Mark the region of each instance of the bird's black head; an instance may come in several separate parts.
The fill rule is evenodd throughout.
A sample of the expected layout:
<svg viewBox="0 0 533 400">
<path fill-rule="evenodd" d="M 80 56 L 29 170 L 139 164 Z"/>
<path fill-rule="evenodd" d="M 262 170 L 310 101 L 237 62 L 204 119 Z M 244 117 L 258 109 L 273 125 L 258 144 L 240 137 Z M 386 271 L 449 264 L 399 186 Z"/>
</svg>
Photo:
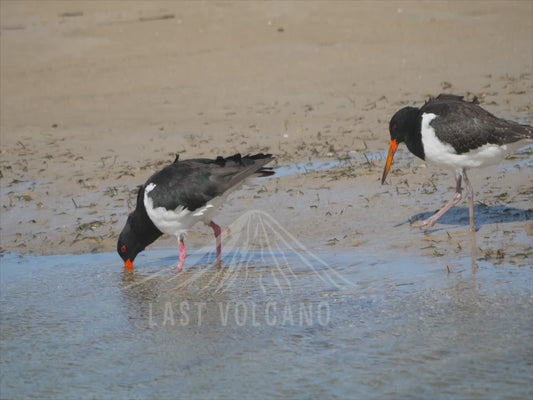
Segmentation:
<svg viewBox="0 0 533 400">
<path fill-rule="evenodd" d="M 390 146 L 386 164 L 384 170 L 382 177 L 382 184 L 383 184 L 392 165 L 393 159 L 398 147 L 399 143 L 405 142 L 407 138 L 415 132 L 416 132 L 417 121 L 420 110 L 414 107 L 404 107 L 395 113 L 389 123 L 389 130 L 391 138 Z"/>
<path fill-rule="evenodd" d="M 133 262 L 137 254 L 144 250 L 145 246 L 140 243 L 138 238 L 135 232 L 133 231 L 131 222 L 134 215 L 130 215 L 118 239 L 117 244 L 117 251 L 118 253 L 125 263 L 126 270 L 131 271 L 134 269 L 134 264 Z"/>
<path fill-rule="evenodd" d="M 417 121 L 420 109 L 415 107 L 404 107 L 395 113 L 391 119 L 389 123 L 389 130 L 392 141 L 396 140 L 398 144 L 404 142 L 409 135 L 416 130 Z"/>
</svg>

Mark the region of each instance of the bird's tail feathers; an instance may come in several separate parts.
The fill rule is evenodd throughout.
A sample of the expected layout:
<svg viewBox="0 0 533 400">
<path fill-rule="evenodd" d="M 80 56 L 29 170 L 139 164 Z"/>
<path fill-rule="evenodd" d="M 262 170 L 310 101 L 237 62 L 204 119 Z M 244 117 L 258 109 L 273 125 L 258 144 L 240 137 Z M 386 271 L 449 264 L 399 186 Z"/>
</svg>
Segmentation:
<svg viewBox="0 0 533 400">
<path fill-rule="evenodd" d="M 241 181 L 252 175 L 256 174 L 260 176 L 269 176 L 274 174 L 275 172 L 272 167 L 265 167 L 263 166 L 274 160 L 274 157 L 270 154 L 258 153 L 258 154 L 242 156 L 239 153 L 227 158 L 218 157 L 217 162 L 222 168 L 219 169 L 216 174 L 220 176 L 224 176 L 229 179 L 228 184 L 230 187 L 236 185 Z"/>
</svg>

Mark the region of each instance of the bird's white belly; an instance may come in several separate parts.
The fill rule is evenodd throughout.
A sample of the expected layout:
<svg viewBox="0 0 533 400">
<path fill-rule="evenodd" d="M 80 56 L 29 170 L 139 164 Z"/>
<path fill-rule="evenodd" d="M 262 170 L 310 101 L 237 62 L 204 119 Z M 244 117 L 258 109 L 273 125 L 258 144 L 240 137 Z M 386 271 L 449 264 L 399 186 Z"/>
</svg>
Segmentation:
<svg viewBox="0 0 533 400">
<path fill-rule="evenodd" d="M 429 124 L 437 115 L 428 113 L 422 115 L 422 141 L 424 149 L 425 160 L 433 164 L 453 169 L 474 168 L 496 164 L 504 158 L 507 151 L 507 145 L 487 144 L 463 154 L 458 154 L 450 144 L 440 141 L 437 137 L 433 127 Z"/>
<path fill-rule="evenodd" d="M 200 221 L 207 223 L 211 222 L 211 216 L 217 208 L 217 197 L 204 206 L 193 211 L 191 211 L 182 206 L 169 210 L 163 207 L 154 207 L 152 198 L 150 198 L 149 194 L 155 186 L 152 182 L 145 188 L 144 199 L 143 199 L 146 211 L 149 217 L 157 228 L 163 233 L 176 236 L 177 238 L 181 238 L 186 234 L 187 230 Z"/>
</svg>

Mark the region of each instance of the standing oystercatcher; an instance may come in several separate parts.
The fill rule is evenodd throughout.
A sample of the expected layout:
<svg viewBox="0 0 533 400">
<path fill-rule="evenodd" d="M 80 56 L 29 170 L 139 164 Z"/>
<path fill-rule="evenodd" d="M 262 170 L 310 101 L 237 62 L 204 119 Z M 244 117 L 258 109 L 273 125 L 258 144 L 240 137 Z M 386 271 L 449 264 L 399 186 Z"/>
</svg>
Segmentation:
<svg viewBox="0 0 533 400">
<path fill-rule="evenodd" d="M 130 214 L 118 240 L 117 251 L 125 263 L 126 270 L 130 271 L 134 269 L 134 260 L 137 254 L 163 234 L 175 235 L 180 242 L 180 253 L 178 271 L 182 270 L 187 255 L 184 239 L 187 230 L 197 222 L 202 221 L 211 226 L 216 237 L 218 262 L 221 263 L 221 229 L 210 217 L 231 189 L 253 174 L 264 176 L 275 174 L 272 168 L 263 166 L 274 159 L 272 154 L 260 154 L 242 157 L 238 154 L 225 158 L 219 156 L 215 159 L 192 159 L 180 161 L 178 155 L 174 162 L 150 177 L 138 192 L 136 209 Z"/>
<path fill-rule="evenodd" d="M 461 181 L 464 177 L 465 186 L 469 196 L 470 230 L 475 232 L 473 191 L 466 173 L 467 169 L 491 165 L 499 162 L 509 152 L 520 147 L 519 141 L 526 139 L 533 139 L 533 127 L 497 118 L 479 106 L 475 98 L 473 102 L 464 101 L 462 96 L 441 93 L 438 97 L 431 99 L 420 108 L 406 107 L 396 112 L 389 124 L 391 139 L 390 147 L 382 178 L 382 185 L 390 169 L 399 143 L 404 142 L 412 154 L 430 163 L 455 170 L 456 190 L 452 199 L 437 213 L 417 225 L 420 229 L 430 229 L 447 212 L 462 199 Z"/>
</svg>

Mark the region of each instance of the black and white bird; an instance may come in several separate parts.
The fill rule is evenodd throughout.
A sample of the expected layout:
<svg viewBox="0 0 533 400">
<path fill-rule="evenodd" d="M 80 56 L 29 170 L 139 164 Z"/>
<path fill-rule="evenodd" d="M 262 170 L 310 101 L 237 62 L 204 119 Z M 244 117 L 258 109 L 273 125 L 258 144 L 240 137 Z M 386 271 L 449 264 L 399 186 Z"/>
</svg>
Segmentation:
<svg viewBox="0 0 533 400">
<path fill-rule="evenodd" d="M 420 108 L 406 107 L 396 112 L 389 124 L 391 140 L 388 156 L 382 177 L 383 184 L 392 165 L 393 159 L 399 144 L 404 142 L 411 153 L 430 163 L 451 169 L 455 172 L 456 188 L 454 196 L 440 211 L 417 225 L 420 228 L 425 230 L 433 227 L 440 218 L 462 199 L 461 182 L 463 178 L 469 199 L 470 221 L 470 230 L 475 231 L 473 190 L 466 172 L 470 168 L 482 167 L 498 163 L 508 153 L 525 145 L 523 140 L 533 140 L 533 130 L 531 126 L 523 125 L 498 118 L 479 106 L 476 101 L 465 101 L 461 95 L 441 94 L 427 102 Z"/>
<path fill-rule="evenodd" d="M 191 159 L 180 161 L 177 156 L 174 162 L 150 177 L 138 191 L 136 208 L 129 216 L 117 242 L 117 251 L 125 263 L 126 270 L 132 271 L 134 267 L 134 260 L 137 255 L 163 234 L 174 235 L 179 240 L 180 251 L 178 271 L 182 270 L 187 254 L 184 237 L 188 229 L 201 220 L 211 226 L 216 238 L 218 263 L 221 263 L 221 228 L 210 218 L 223 201 L 229 190 L 233 189 L 251 175 L 267 176 L 274 174 L 273 168 L 264 166 L 275 158 L 271 155 L 261 153 L 242 157 L 238 154 L 225 158 L 219 156 L 215 159 Z"/>
</svg>

